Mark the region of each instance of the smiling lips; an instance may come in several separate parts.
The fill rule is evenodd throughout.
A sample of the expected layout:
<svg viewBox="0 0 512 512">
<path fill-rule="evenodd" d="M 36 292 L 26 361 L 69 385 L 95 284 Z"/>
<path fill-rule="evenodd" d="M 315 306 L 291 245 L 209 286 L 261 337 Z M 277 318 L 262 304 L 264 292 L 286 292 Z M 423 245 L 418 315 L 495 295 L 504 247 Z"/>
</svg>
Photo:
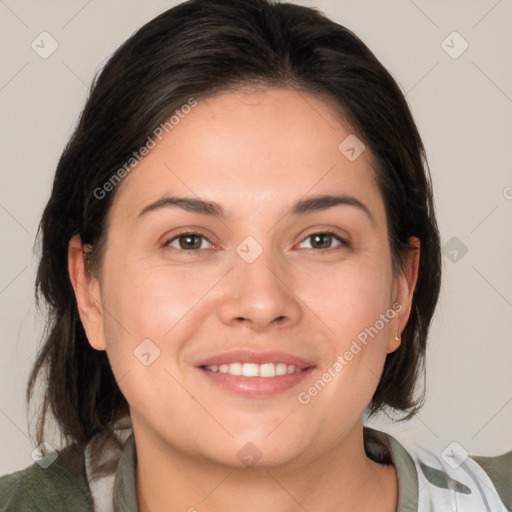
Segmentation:
<svg viewBox="0 0 512 512">
<path fill-rule="evenodd" d="M 315 366 L 296 356 L 282 352 L 268 351 L 235 350 L 214 356 L 197 364 L 198 369 L 213 382 L 222 388 L 231 392 L 248 396 L 259 397 L 274 395 L 282 392 L 295 386 L 314 370 Z"/>
</svg>

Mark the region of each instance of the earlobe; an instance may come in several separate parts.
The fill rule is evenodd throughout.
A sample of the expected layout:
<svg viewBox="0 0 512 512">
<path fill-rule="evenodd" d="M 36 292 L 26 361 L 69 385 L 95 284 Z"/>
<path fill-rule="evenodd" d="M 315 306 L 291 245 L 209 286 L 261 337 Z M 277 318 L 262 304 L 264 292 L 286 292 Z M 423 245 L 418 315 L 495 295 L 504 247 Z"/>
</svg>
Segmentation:
<svg viewBox="0 0 512 512">
<path fill-rule="evenodd" d="M 387 348 L 387 353 L 391 353 L 399 347 L 401 343 L 401 334 L 409 318 L 412 306 L 413 296 L 418 276 L 419 263 L 420 257 L 420 240 L 416 237 L 410 237 L 408 242 L 415 247 L 410 249 L 402 271 L 397 277 L 395 302 L 398 302 L 401 306 L 400 313 L 395 323 L 396 327 L 392 328 L 390 333 L 390 337 Z"/>
<path fill-rule="evenodd" d="M 84 254 L 81 240 L 79 235 L 75 235 L 70 241 L 68 247 L 68 269 L 71 282 L 74 292 L 79 314 L 90 345 L 97 350 L 105 350 L 106 347 L 103 326 L 103 313 L 99 285 L 98 280 L 87 273 L 85 266 Z"/>
<path fill-rule="evenodd" d="M 391 338 L 388 342 L 387 351 L 386 353 L 388 354 L 394 351 L 399 347 L 401 343 L 400 326 L 400 316 L 399 314 L 397 319 L 396 326 L 397 324 L 396 332 L 393 338 Z"/>
</svg>

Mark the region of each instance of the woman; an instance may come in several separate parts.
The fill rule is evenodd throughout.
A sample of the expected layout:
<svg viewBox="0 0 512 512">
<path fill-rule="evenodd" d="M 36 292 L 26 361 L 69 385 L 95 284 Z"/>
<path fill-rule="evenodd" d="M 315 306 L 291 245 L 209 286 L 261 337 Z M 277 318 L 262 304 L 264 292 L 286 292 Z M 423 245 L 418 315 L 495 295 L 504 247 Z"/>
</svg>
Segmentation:
<svg viewBox="0 0 512 512">
<path fill-rule="evenodd" d="M 439 295 L 441 268 L 440 246 L 429 175 L 422 142 L 401 91 L 383 66 L 354 34 L 312 9 L 262 0 L 191 0 L 165 12 L 141 28 L 116 51 L 97 78 L 76 129 L 58 164 L 52 193 L 40 225 L 43 249 L 36 285 L 51 308 L 49 334 L 32 371 L 27 394 L 31 398 L 37 378 L 47 372 L 48 381 L 36 441 L 46 449 L 35 465 L 0 479 L 1 510 L 195 511 L 206 510 L 353 511 L 510 510 L 512 453 L 492 458 L 465 457 L 454 449 L 451 461 L 425 450 L 410 454 L 390 435 L 362 425 L 363 414 L 389 410 L 410 419 L 422 405 L 423 396 L 414 392 L 421 371 L 429 328 Z M 58 454 L 44 443 L 47 412 L 54 414 L 67 444 Z"/>
</svg>

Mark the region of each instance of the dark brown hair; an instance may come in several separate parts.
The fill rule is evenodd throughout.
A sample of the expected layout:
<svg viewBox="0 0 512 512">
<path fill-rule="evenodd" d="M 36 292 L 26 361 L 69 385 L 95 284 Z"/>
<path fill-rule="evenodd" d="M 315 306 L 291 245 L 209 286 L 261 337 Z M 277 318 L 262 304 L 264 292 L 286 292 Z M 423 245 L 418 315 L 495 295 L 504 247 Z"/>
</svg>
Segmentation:
<svg viewBox="0 0 512 512">
<path fill-rule="evenodd" d="M 37 427 L 37 445 L 43 441 L 46 415 L 51 410 L 66 441 L 83 447 L 94 435 L 102 433 L 111 438 L 114 421 L 129 415 L 128 405 L 115 380 L 105 352 L 90 348 L 79 315 L 67 268 L 67 254 L 70 238 L 79 233 L 84 245 L 93 248 L 88 256 L 92 271 L 98 270 L 106 231 L 106 219 L 116 188 L 101 199 L 93 192 L 104 185 L 146 141 L 156 128 L 192 97 L 199 100 L 220 91 L 252 85 L 287 88 L 328 99 L 373 154 L 377 182 L 385 204 L 393 272 L 400 272 L 412 235 L 421 241 L 419 272 L 410 315 L 398 351 L 388 354 L 381 379 L 367 411 L 373 416 L 378 410 L 403 412 L 401 420 L 411 417 L 423 404 L 424 391 L 417 398 L 414 386 L 423 367 L 427 336 L 440 291 L 441 265 L 440 241 L 435 215 L 430 176 L 421 140 L 407 104 L 396 82 L 371 52 L 351 31 L 329 19 L 316 9 L 265 0 L 191 0 L 171 8 L 140 28 L 114 53 L 95 79 L 77 126 L 58 163 L 51 195 L 44 211 L 38 232 L 42 240 L 42 253 L 36 280 L 36 297 L 43 296 L 49 308 L 47 331 L 28 383 L 27 398 L 30 402 L 38 376 L 45 374 L 47 381 Z"/>
</svg>

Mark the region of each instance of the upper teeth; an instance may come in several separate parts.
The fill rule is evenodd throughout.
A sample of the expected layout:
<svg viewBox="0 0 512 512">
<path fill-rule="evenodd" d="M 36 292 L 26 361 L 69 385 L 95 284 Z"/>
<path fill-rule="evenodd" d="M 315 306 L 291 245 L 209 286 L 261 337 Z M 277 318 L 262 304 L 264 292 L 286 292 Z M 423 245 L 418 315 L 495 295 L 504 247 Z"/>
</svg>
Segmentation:
<svg viewBox="0 0 512 512">
<path fill-rule="evenodd" d="M 297 368 L 293 365 L 288 365 L 285 363 L 266 363 L 261 365 L 254 363 L 230 363 L 232 364 L 210 365 L 205 366 L 205 369 L 213 372 L 226 373 L 239 376 L 241 375 L 251 377 L 269 377 L 302 372 L 301 368 Z"/>
</svg>

